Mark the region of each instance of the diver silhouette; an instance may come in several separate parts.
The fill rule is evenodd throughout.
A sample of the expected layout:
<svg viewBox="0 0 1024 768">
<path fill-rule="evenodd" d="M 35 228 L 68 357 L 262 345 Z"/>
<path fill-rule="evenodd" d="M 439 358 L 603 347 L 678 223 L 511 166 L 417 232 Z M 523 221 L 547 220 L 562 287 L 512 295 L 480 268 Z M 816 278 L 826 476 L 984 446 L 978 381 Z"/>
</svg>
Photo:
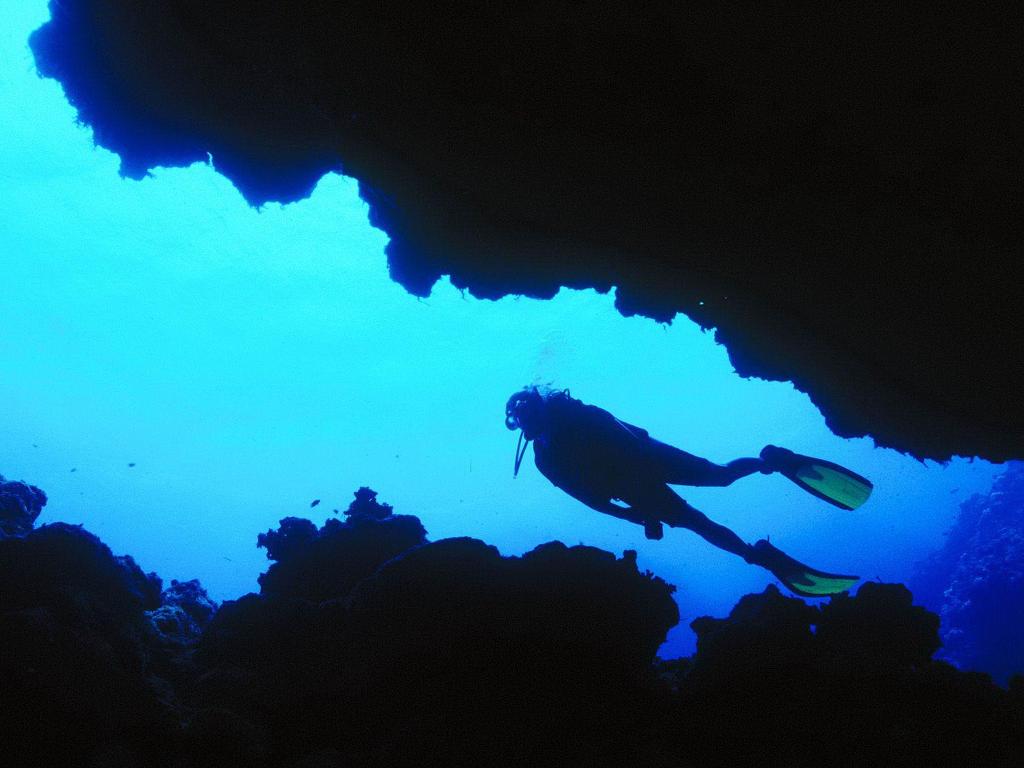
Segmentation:
<svg viewBox="0 0 1024 768">
<path fill-rule="evenodd" d="M 506 427 L 521 430 L 514 469 L 517 476 L 526 448 L 533 442 L 535 463 L 539 471 L 557 487 L 594 510 L 643 526 L 648 539 L 662 539 L 664 525 L 690 529 L 718 548 L 742 557 L 745 561 L 768 569 L 794 593 L 815 597 L 847 591 L 860 577 L 820 572 L 788 556 L 764 539 L 750 545 L 728 528 L 713 521 L 674 492 L 669 485 L 712 486 L 723 487 L 751 474 L 780 472 L 811 493 L 844 509 L 854 509 L 866 500 L 873 486 L 865 478 L 833 463 L 800 455 L 776 446 L 766 446 L 758 457 L 739 458 L 721 466 L 650 437 L 646 430 L 620 420 L 607 411 L 571 397 L 568 390 L 552 390 L 529 387 L 513 394 L 506 404 Z"/>
</svg>

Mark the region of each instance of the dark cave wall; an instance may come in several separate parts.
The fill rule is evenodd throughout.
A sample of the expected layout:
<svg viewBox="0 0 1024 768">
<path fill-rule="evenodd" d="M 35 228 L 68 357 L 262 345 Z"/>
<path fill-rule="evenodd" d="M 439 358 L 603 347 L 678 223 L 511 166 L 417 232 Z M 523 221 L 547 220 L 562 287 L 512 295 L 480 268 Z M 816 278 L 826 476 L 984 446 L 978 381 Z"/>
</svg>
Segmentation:
<svg viewBox="0 0 1024 768">
<path fill-rule="evenodd" d="M 185 165 L 208 157 L 254 203 L 302 198 L 322 174 L 336 169 L 358 178 L 373 223 L 389 233 L 388 266 L 395 280 L 422 296 L 442 274 L 481 298 L 516 293 L 549 298 L 561 286 L 611 288 L 621 311 L 668 321 L 679 311 L 717 332 L 741 375 L 792 381 L 811 396 L 840 436 L 865 435 L 919 457 L 980 456 L 995 460 L 1024 456 L 1024 411 L 1017 391 L 1024 345 L 1020 282 L 1008 279 L 1021 255 L 1022 104 L 1018 89 L 1022 55 L 1009 4 L 934 7 L 759 4 L 710 12 L 686 3 L 615 4 L 314 2 L 209 4 L 193 0 L 127 6 L 110 0 L 62 0 L 31 41 L 41 73 L 58 80 L 99 143 L 121 155 L 123 173 L 136 178 L 157 165 Z"/>
</svg>

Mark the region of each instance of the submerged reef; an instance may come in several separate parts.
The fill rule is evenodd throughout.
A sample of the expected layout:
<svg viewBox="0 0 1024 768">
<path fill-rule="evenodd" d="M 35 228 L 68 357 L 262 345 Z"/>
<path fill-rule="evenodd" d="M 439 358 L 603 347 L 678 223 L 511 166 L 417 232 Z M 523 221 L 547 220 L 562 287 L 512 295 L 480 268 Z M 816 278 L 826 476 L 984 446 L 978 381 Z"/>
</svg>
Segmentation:
<svg viewBox="0 0 1024 768">
<path fill-rule="evenodd" d="M 957 518 L 941 549 L 920 565 L 912 584 L 918 597 L 940 614 L 942 621 L 943 656 L 963 668 L 984 670 L 1005 683 L 1012 674 L 1024 670 L 1024 463 L 1012 462 L 996 479 L 990 492 L 973 496 L 962 504 Z"/>
<path fill-rule="evenodd" d="M 975 454 L 994 460 L 1024 457 L 1022 283 L 1013 279 L 1024 238 L 1021 65 L 1016 3 L 861 5 L 831 1 L 813 7 L 767 3 L 732 4 L 727 13 L 700 4 L 655 0 L 642 4 L 604 2 L 435 3 L 416 0 L 332 3 L 298 0 L 288 3 L 136 3 L 128 14 L 107 0 L 50 0 L 51 19 L 30 40 L 40 73 L 57 80 L 98 144 L 120 155 L 122 174 L 141 179 L 151 168 L 211 162 L 253 204 L 301 199 L 327 171 L 357 177 L 373 225 L 388 233 L 388 272 L 412 293 L 425 296 L 442 274 L 480 298 L 516 294 L 550 298 L 561 287 L 615 289 L 618 310 L 668 321 L 679 311 L 715 331 L 740 375 L 791 381 L 810 396 L 840 436 L 865 435 L 923 459 Z"/>
<path fill-rule="evenodd" d="M 728 766 L 745 764 L 794 766 L 963 764 L 1017 766 L 1024 751 L 1024 686 L 998 687 L 985 675 L 962 672 L 932 657 L 939 645 L 937 616 L 914 604 L 907 588 L 871 582 L 818 608 L 771 588 L 742 598 L 728 617 L 696 619 L 697 651 L 690 659 L 660 660 L 655 653 L 678 618 L 671 585 L 637 567 L 635 552 L 618 556 L 590 547 L 549 542 L 519 557 L 506 557 L 482 541 L 463 537 L 430 542 L 417 517 L 398 514 L 361 488 L 344 521 L 289 518 L 257 539 L 272 561 L 258 592 L 215 606 L 196 581 L 174 582 L 168 587 L 79 527 L 56 523 L 0 537 L 0 717 L 5 724 L 4 751 L 20 765 L 303 767 L 457 765 L 577 765 Z"/>
<path fill-rule="evenodd" d="M 0 474 L 0 536 L 24 534 L 31 530 L 36 519 L 48 501 L 46 495 L 40 488 L 20 482 L 9 482 Z"/>
</svg>

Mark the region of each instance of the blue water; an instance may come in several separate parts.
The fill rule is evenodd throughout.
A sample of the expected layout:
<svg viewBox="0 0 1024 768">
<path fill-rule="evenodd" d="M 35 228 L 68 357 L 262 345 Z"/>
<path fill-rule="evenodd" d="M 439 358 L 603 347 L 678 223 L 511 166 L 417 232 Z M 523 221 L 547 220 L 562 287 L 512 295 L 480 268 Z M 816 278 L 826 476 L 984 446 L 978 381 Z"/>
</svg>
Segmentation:
<svg viewBox="0 0 1024 768">
<path fill-rule="evenodd" d="M 254 538 L 285 515 L 308 515 L 317 522 L 346 507 L 356 487 L 369 484 L 400 512 L 419 515 L 432 538 L 475 535 L 514 555 L 551 539 L 638 552 L 640 565 L 677 584 L 682 620 L 663 651 L 668 656 L 691 650 L 690 619 L 703 614 L 723 614 L 745 592 L 762 589 L 771 577 L 683 531 L 668 531 L 663 542 L 648 542 L 640 528 L 592 512 L 549 485 L 528 460 L 518 480 L 511 478 L 515 436 L 502 425 L 505 399 L 523 384 L 550 382 L 648 429 L 654 436 L 719 462 L 755 453 L 769 441 L 837 461 L 871 477 L 877 488 L 871 501 L 856 514 L 836 511 L 777 477 L 754 476 L 726 489 L 678 489 L 690 502 L 750 541 L 770 534 L 774 543 L 813 566 L 887 580 L 906 580 L 914 563 L 939 545 L 960 501 L 987 488 L 999 467 L 960 459 L 942 467 L 831 434 L 809 399 L 788 384 L 740 379 L 731 368 L 725 350 L 683 316 L 669 326 L 616 314 L 611 295 L 566 290 L 549 302 L 517 298 L 479 302 L 443 281 L 425 301 L 408 295 L 387 277 L 384 234 L 370 226 L 354 180 L 329 175 L 305 202 L 253 210 L 211 166 L 158 170 L 142 182 L 120 180 L 116 156 L 95 147 L 55 82 L 37 78 L 26 36 L 46 18 L 45 0 L 0 0 L 0 285 L 3 295 L 0 358 L 0 474 L 40 485 L 51 497 L 40 521 L 79 522 L 165 579 L 199 577 L 217 600 L 251 591 L 266 562 Z"/>
</svg>

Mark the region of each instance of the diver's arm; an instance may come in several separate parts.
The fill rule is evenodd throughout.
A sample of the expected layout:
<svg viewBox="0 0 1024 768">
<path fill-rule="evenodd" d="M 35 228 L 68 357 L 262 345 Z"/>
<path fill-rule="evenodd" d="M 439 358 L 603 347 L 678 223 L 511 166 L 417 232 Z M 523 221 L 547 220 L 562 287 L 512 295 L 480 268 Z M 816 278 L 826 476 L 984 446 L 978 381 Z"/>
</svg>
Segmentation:
<svg viewBox="0 0 1024 768">
<path fill-rule="evenodd" d="M 622 421 L 614 417 L 612 417 L 615 423 L 623 430 L 636 440 L 646 440 L 650 437 L 648 432 L 641 428 Z"/>
<path fill-rule="evenodd" d="M 637 522 L 623 515 L 624 508 L 615 504 L 609 499 L 601 497 L 578 483 L 571 482 L 567 478 L 550 474 L 541 469 L 542 474 L 546 476 L 550 482 L 561 490 L 592 509 L 603 513 Z"/>
<path fill-rule="evenodd" d="M 534 446 L 534 463 L 538 470 L 556 487 L 592 509 L 607 514 L 631 520 L 623 515 L 624 508 L 616 504 L 595 489 L 588 487 L 581 477 L 559 467 L 557 463 L 552 461 L 542 441 L 535 441 Z"/>
<path fill-rule="evenodd" d="M 661 538 L 660 527 L 657 514 L 648 511 L 646 514 L 632 504 L 620 504 L 610 499 L 600 497 L 588 491 L 581 486 L 567 481 L 563 478 L 556 479 L 549 477 L 548 479 L 561 490 L 593 510 L 647 528 L 649 521 L 654 521 L 658 531 L 657 535 L 647 534 L 648 538 Z"/>
<path fill-rule="evenodd" d="M 581 492 L 577 489 L 572 489 L 560 486 L 562 490 L 596 511 L 634 523 L 643 525 L 644 519 L 632 506 L 620 505 L 608 499 L 601 499 L 595 496 Z"/>
</svg>

